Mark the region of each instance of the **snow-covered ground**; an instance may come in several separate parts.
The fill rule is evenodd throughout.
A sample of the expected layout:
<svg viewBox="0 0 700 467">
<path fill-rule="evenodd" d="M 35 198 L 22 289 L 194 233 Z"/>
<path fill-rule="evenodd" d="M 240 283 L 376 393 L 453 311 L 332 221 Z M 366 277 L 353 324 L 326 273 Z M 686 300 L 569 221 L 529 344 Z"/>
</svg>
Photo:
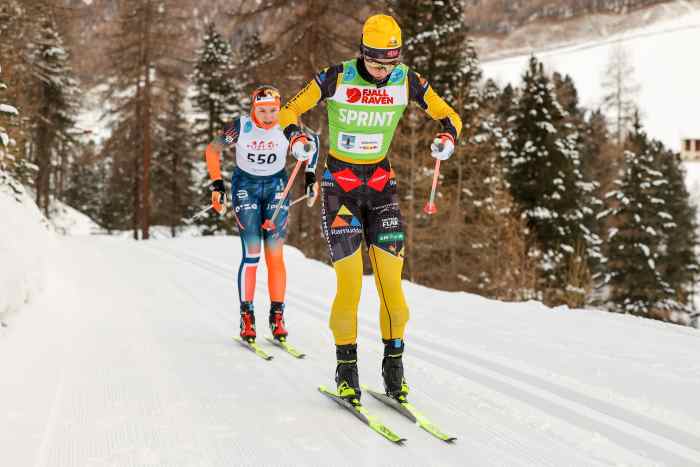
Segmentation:
<svg viewBox="0 0 700 467">
<path fill-rule="evenodd" d="M 0 333 L 0 466 L 105 466 L 358 465 L 593 466 L 700 465 L 700 330 L 591 310 L 549 309 L 536 302 L 508 304 L 461 293 L 445 293 L 406 283 L 405 288 L 411 311 L 405 360 L 412 401 L 447 432 L 459 436 L 455 445 L 444 445 L 366 395 L 365 405 L 408 441 L 402 448 L 390 444 L 315 391 L 319 384 L 332 385 L 335 356 L 327 321 L 336 281 L 332 269 L 288 247 L 286 251 L 289 281 L 287 321 L 293 342 L 310 356 L 298 361 L 260 342 L 276 359 L 264 362 L 231 340 L 238 327 L 237 297 L 234 286 L 241 251 L 237 237 L 170 238 L 166 229 L 155 228 L 149 242 L 134 242 L 124 236 L 89 236 L 97 226 L 68 208 L 53 216 L 54 230 L 74 236 L 53 238 L 29 197 L 0 189 L 0 312 L 24 308 Z M 700 40 L 699 12 L 609 38 L 537 54 L 549 68 L 574 76 L 584 105 L 596 107 L 601 99 L 600 84 L 611 46 L 619 42 L 629 48 L 642 87 L 640 100 L 649 133 L 677 150 L 681 136 L 700 137 L 698 74 L 700 63 L 689 53 Z M 366 277 L 360 311 L 359 367 L 362 382 L 380 388 L 381 343 L 377 323 L 378 302 L 372 277 Z M 520 80 L 527 55 L 484 63 L 486 75 L 504 82 Z M 266 334 L 266 269 L 260 263 L 257 307 L 260 334 Z M 99 101 L 92 96 L 92 113 L 84 114 L 80 123 L 99 141 L 109 134 L 97 120 Z M 686 163 L 688 186 L 694 199 L 700 202 L 700 163 Z"/>
<path fill-rule="evenodd" d="M 700 0 L 665 0 L 664 2 L 619 14 L 603 13 L 585 14 L 571 18 L 555 20 L 540 18 L 536 18 L 506 35 L 477 35 L 474 39 L 483 60 L 492 60 L 530 53 L 534 50 L 541 51 L 569 46 L 581 43 L 589 43 L 608 39 L 618 34 L 634 29 L 641 29 L 670 19 L 674 19 L 692 12 L 700 10 Z"/>
<path fill-rule="evenodd" d="M 10 314 L 16 311 L 39 294 L 44 286 L 47 266 L 47 250 L 52 238 L 48 225 L 29 195 L 21 185 L 0 175 L 0 323 L 5 327 Z"/>
<path fill-rule="evenodd" d="M 620 45 L 625 48 L 637 73 L 629 78 L 642 85 L 637 99 L 643 113 L 643 120 L 649 134 L 675 150 L 680 150 L 681 137 L 700 138 L 700 119 L 697 114 L 700 107 L 700 94 L 699 89 L 700 63 L 694 50 L 700 39 L 700 11 L 688 8 L 687 13 L 671 19 L 664 20 L 642 28 L 634 29 L 600 39 L 560 48 L 533 51 L 550 72 L 557 71 L 572 76 L 578 89 L 581 104 L 590 108 L 597 108 L 601 105 L 603 93 L 602 83 L 611 50 Z M 513 57 L 483 62 L 485 77 L 494 79 L 501 84 L 510 82 L 518 85 L 525 70 L 529 53 Z"/>
<path fill-rule="evenodd" d="M 575 466 L 610 465 L 700 465 L 700 334 L 693 329 L 604 312 L 547 308 L 536 302 L 506 304 L 462 293 L 447 293 L 405 283 L 411 313 L 405 361 L 413 402 L 445 430 L 460 438 L 453 446 L 440 442 L 369 397 L 364 397 L 365 405 L 408 441 L 403 448 L 392 445 L 318 393 L 318 384 L 331 385 L 336 357 L 327 321 L 335 286 L 333 270 L 291 248 L 286 249 L 289 283 L 287 320 L 293 342 L 310 356 L 298 361 L 262 343 L 276 358 L 266 363 L 231 340 L 239 325 L 234 282 L 241 250 L 236 237 L 177 238 L 139 242 L 107 236 L 58 237 L 50 252 L 47 292 L 30 302 L 0 337 L 0 448 L 3 466 L 82 466 L 381 465 Z M 365 278 L 360 315 L 359 364 L 362 383 L 380 387 L 381 344 L 377 322 L 378 301 L 371 276 Z M 260 335 L 266 333 L 266 270 L 261 263 L 257 304 Z"/>
<path fill-rule="evenodd" d="M 90 217 L 58 200 L 53 200 L 51 207 L 51 211 L 50 222 L 54 230 L 61 235 L 90 235 L 101 231 L 100 226 L 93 221 Z"/>
</svg>

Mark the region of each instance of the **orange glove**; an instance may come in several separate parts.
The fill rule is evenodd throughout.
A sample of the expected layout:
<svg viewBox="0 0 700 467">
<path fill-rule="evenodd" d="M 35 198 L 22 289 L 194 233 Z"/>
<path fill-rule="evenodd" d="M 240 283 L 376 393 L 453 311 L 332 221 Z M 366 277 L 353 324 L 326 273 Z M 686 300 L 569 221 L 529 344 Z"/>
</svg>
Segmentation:
<svg viewBox="0 0 700 467">
<path fill-rule="evenodd" d="M 221 215 L 226 213 L 226 195 L 224 182 L 220 179 L 214 181 L 210 186 L 211 196 L 211 203 L 214 210 Z"/>
</svg>

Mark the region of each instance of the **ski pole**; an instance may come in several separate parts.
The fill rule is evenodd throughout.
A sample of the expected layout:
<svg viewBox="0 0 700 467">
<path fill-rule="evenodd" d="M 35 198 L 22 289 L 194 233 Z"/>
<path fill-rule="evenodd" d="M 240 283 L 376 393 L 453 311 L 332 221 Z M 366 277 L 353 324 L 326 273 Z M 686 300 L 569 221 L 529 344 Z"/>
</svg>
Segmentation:
<svg viewBox="0 0 700 467">
<path fill-rule="evenodd" d="M 424 212 L 429 215 L 431 215 L 437 212 L 435 201 L 436 192 L 439 176 L 440 164 L 441 160 L 437 159 L 435 165 L 434 174 L 430 196 L 429 201 L 425 204 L 424 208 Z M 442 151 L 442 143 L 438 147 L 439 150 Z"/>
<path fill-rule="evenodd" d="M 296 176 L 300 168 L 303 161 L 302 160 L 298 160 L 294 168 L 285 188 L 283 192 L 280 200 L 271 218 L 264 221 L 262 228 L 269 231 L 271 230 L 275 230 L 274 222 L 286 198 Z"/>
<path fill-rule="evenodd" d="M 315 196 L 311 197 L 307 194 L 304 195 L 294 200 L 290 203 L 290 207 L 304 200 L 305 199 L 307 199 L 307 205 L 308 207 L 312 207 L 315 203 L 316 197 L 317 199 L 318 187 L 318 183 L 314 183 L 314 190 Z"/>
<path fill-rule="evenodd" d="M 190 224 L 195 220 L 203 216 L 204 215 L 214 207 L 210 205 L 207 208 L 203 209 L 194 215 L 190 218 L 184 220 L 183 222 L 187 224 Z"/>
<path fill-rule="evenodd" d="M 293 206 L 298 203 L 302 201 L 307 198 L 308 198 L 308 195 L 306 194 L 294 200 L 290 203 L 290 207 Z"/>
</svg>

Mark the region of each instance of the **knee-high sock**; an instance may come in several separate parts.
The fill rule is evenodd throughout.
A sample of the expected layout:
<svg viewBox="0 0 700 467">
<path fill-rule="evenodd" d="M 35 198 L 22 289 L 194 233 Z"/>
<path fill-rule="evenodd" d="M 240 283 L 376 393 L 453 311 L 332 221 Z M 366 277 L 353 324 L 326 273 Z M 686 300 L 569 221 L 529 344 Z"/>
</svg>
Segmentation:
<svg viewBox="0 0 700 467">
<path fill-rule="evenodd" d="M 273 243 L 265 242 L 265 257 L 268 273 L 268 289 L 271 302 L 285 302 L 286 280 L 286 270 L 283 253 L 284 242 L 278 241 Z"/>
<path fill-rule="evenodd" d="M 402 339 L 406 324 L 409 318 L 409 312 L 402 289 L 401 278 L 403 263 L 403 259 L 373 245 L 369 249 L 369 256 L 372 264 L 380 305 L 380 322 L 382 338 L 386 340 L 391 339 Z"/>
<path fill-rule="evenodd" d="M 244 236 L 241 237 L 243 251 L 238 276 L 238 286 L 240 301 L 252 302 L 254 299 L 257 269 L 260 256 L 260 243 L 259 239 L 248 239 Z"/>
<path fill-rule="evenodd" d="M 336 345 L 354 344 L 357 340 L 357 311 L 360 299 L 363 267 L 361 251 L 359 247 L 353 254 L 333 263 L 337 280 L 337 291 L 332 307 L 329 325 L 333 333 Z"/>
</svg>

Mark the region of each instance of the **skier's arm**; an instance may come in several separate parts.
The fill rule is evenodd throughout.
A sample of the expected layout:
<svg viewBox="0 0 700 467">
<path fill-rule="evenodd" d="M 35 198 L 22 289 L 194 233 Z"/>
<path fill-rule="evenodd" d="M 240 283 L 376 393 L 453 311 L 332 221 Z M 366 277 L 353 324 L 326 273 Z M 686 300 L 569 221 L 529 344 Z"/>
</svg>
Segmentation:
<svg viewBox="0 0 700 467">
<path fill-rule="evenodd" d="M 222 132 L 209 143 L 205 150 L 205 154 L 208 172 L 211 180 L 213 181 L 222 179 L 220 163 L 221 153 L 224 147 L 232 145 L 237 142 L 240 130 L 240 119 L 236 118 L 230 123 L 224 126 Z"/>
<path fill-rule="evenodd" d="M 308 172 L 315 172 L 316 167 L 318 162 L 320 149 L 320 140 L 319 135 L 307 131 L 306 133 L 309 138 L 313 142 L 315 146 L 315 150 L 311 158 L 308 160 L 305 171 Z"/>
<path fill-rule="evenodd" d="M 305 87 L 283 106 L 279 114 L 279 123 L 285 134 L 290 141 L 294 133 L 299 133 L 301 130 L 297 121 L 301 115 L 317 105 L 321 98 L 321 89 L 314 79 L 308 83 Z"/>
<path fill-rule="evenodd" d="M 415 101 L 430 117 L 440 122 L 444 133 L 449 134 L 455 143 L 462 129 L 462 122 L 459 116 L 432 88 L 427 81 L 417 73 L 413 71 L 409 71 L 408 78 L 409 93 L 411 100 Z"/>
<path fill-rule="evenodd" d="M 316 106 L 319 102 L 326 99 L 334 94 L 339 76 L 342 76 L 343 64 L 330 67 L 325 69 L 319 73 L 296 95 L 283 106 L 279 114 L 279 119 L 280 125 L 283 129 L 285 134 L 290 141 L 296 136 L 301 134 L 301 129 L 299 125 L 299 117 L 304 113 Z"/>
</svg>

